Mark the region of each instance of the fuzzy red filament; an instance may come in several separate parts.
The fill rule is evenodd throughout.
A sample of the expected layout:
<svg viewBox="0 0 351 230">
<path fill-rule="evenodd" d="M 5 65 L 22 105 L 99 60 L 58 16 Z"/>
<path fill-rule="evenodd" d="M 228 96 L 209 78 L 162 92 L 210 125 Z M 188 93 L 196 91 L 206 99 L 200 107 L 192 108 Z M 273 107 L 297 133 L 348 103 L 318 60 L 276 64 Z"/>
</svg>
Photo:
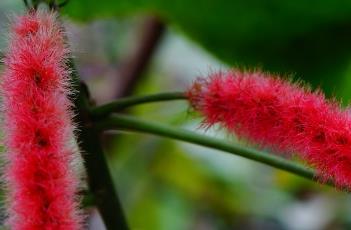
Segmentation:
<svg viewBox="0 0 351 230">
<path fill-rule="evenodd" d="M 204 116 L 204 124 L 211 126 L 217 123 L 236 134 L 262 146 L 289 153 L 297 153 L 303 159 L 316 168 L 319 175 L 323 180 L 333 178 L 336 184 L 343 187 L 351 188 L 351 120 L 349 112 L 341 109 L 337 103 L 328 100 L 319 92 L 314 92 L 310 90 L 261 72 L 243 72 L 234 70 L 212 74 L 209 78 L 200 78 L 193 83 L 192 87 L 188 90 L 187 95 L 193 108 L 198 111 Z"/>
<path fill-rule="evenodd" d="M 71 120 L 72 114 L 70 110 L 71 104 L 68 98 L 69 90 L 69 74 L 66 64 L 68 52 L 65 45 L 63 33 L 54 13 L 32 12 L 17 18 L 12 28 L 12 34 L 10 39 L 9 50 L 5 58 L 5 71 L 2 81 L 4 112 L 4 129 L 7 164 L 5 168 L 5 174 L 8 185 L 8 195 L 9 211 L 8 223 L 13 230 L 73 230 L 80 229 L 81 221 L 77 208 L 76 195 L 78 183 L 72 163 L 76 154 L 72 139 L 74 135 Z"/>
</svg>

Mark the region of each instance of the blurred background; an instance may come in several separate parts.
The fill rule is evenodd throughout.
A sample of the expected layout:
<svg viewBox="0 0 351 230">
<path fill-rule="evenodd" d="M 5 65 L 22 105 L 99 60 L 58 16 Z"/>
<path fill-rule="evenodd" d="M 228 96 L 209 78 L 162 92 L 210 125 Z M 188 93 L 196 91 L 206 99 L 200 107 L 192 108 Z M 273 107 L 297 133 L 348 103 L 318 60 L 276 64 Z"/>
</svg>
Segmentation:
<svg viewBox="0 0 351 230">
<path fill-rule="evenodd" d="M 204 76 L 213 71 L 235 67 L 258 68 L 306 82 L 314 88 L 320 88 L 331 98 L 336 98 L 346 107 L 351 97 L 351 1 L 314 0 L 308 1 L 248 0 L 99 0 L 70 0 L 62 10 L 63 17 L 69 40 L 81 78 L 86 82 L 96 103 L 101 104 L 124 96 L 183 90 L 198 76 Z M 284 230 L 328 230 L 351 229 L 351 197 L 347 193 L 313 183 L 279 170 L 235 156 L 205 148 L 148 135 L 129 133 L 106 133 L 103 138 L 105 149 L 112 175 L 131 229 L 160 230 L 261 229 Z M 233 142 L 238 140 L 216 128 L 205 131 L 198 128 L 201 120 L 190 114 L 186 102 L 164 102 L 134 107 L 129 113 L 147 119 L 191 130 Z M 0 0 L 0 53 L 6 52 L 9 17 L 25 12 L 22 0 Z M 104 229 L 97 211 L 90 206 L 89 229 Z"/>
</svg>

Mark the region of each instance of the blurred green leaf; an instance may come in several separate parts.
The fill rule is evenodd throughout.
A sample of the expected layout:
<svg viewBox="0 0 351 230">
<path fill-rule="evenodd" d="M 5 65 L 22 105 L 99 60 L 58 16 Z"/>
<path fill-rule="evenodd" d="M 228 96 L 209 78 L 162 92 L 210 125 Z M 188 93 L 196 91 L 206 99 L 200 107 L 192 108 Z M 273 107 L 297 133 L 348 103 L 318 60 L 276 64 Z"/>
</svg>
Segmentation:
<svg viewBox="0 0 351 230">
<path fill-rule="evenodd" d="M 332 92 L 343 83 L 343 77 L 350 59 L 349 51 L 351 47 L 351 1 L 314 0 L 310 1 L 299 0 L 291 1 L 270 0 L 266 1 L 256 0 L 195 0 L 191 1 L 183 0 L 172 1 L 164 0 L 103 0 L 99 1 L 89 0 L 73 0 L 65 7 L 65 12 L 73 18 L 81 20 L 90 20 L 99 18 L 128 15 L 138 13 L 154 13 L 178 27 L 188 35 L 223 60 L 231 64 L 246 66 L 259 66 L 266 70 L 295 74 L 317 85 L 321 84 L 328 92 Z"/>
</svg>

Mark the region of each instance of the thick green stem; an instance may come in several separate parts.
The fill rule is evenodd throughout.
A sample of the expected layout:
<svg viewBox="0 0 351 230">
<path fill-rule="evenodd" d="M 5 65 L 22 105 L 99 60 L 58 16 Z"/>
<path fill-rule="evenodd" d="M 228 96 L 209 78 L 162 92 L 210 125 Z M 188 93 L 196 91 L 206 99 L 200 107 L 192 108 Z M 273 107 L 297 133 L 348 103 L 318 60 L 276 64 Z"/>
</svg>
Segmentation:
<svg viewBox="0 0 351 230">
<path fill-rule="evenodd" d="M 181 92 L 171 92 L 169 93 L 161 93 L 152 95 L 140 96 L 136 96 L 118 99 L 118 100 L 96 107 L 91 110 L 91 114 L 94 118 L 98 118 L 103 117 L 111 113 L 116 112 L 134 105 L 152 102 L 156 102 L 172 100 L 179 100 L 186 99 L 185 93 Z"/>
<path fill-rule="evenodd" d="M 70 66 L 72 70 L 72 81 L 77 92 L 79 92 L 77 97 L 74 102 L 78 111 L 77 110 L 76 122 L 79 126 L 78 138 L 78 142 L 83 153 L 82 155 L 84 159 L 85 166 L 87 171 L 89 188 L 94 197 L 94 201 L 98 208 L 107 229 L 112 230 L 119 229 L 123 230 L 128 229 L 127 223 L 124 215 L 123 210 L 113 183 L 100 141 L 99 140 L 99 134 L 92 125 L 91 120 L 89 105 L 88 93 L 86 87 L 79 83 L 79 78 L 73 64 L 73 60 L 70 60 Z"/>
<path fill-rule="evenodd" d="M 81 147 L 85 154 L 84 159 L 88 175 L 89 185 L 90 190 L 94 195 L 94 201 L 98 208 L 105 224 L 106 228 L 110 230 L 119 229 L 128 229 L 121 203 L 120 202 L 112 180 L 102 147 L 99 141 L 99 137 L 96 131 L 93 127 L 86 127 L 81 129 L 81 140 L 83 140 Z"/>
<path fill-rule="evenodd" d="M 127 115 L 114 115 L 100 121 L 95 124 L 96 128 L 100 130 L 121 129 L 126 129 L 132 131 L 147 133 L 179 140 L 223 151 L 237 155 L 281 169 L 308 179 L 315 180 L 316 178 L 313 170 L 307 168 L 278 156 L 233 144 L 230 144 L 226 142 L 192 132 L 184 129 L 176 128 L 148 121 L 141 120 Z"/>
</svg>

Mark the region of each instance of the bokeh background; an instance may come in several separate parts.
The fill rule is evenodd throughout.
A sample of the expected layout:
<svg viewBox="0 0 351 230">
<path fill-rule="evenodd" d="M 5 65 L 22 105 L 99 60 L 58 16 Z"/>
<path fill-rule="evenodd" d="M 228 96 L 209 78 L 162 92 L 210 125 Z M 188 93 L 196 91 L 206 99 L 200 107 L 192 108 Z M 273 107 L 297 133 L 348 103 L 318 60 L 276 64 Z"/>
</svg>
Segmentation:
<svg viewBox="0 0 351 230">
<path fill-rule="evenodd" d="M 101 104 L 123 96 L 183 90 L 198 76 L 205 76 L 213 71 L 235 67 L 258 68 L 287 77 L 303 81 L 315 88 L 320 88 L 331 98 L 336 98 L 346 107 L 351 97 L 351 1 L 315 0 L 280 1 L 276 0 L 172 0 L 70 0 L 62 10 L 65 26 L 81 78 L 86 82 L 96 103 Z M 313 183 L 279 170 L 235 156 L 201 147 L 147 135 L 115 132 L 104 134 L 103 140 L 112 175 L 131 229 L 160 230 L 201 230 L 220 229 L 327 230 L 351 229 L 351 197 L 347 193 Z M 205 131 L 198 128 L 201 120 L 189 112 L 186 102 L 165 102 L 140 106 L 128 110 L 130 114 L 167 124 L 188 129 L 231 142 L 236 142 L 235 137 L 227 135 L 217 128 Z M 0 0 L 0 53 L 6 52 L 9 17 L 25 12 L 22 0 Z M 93 207 L 89 207 L 89 229 L 104 229 L 99 215 Z"/>
</svg>

